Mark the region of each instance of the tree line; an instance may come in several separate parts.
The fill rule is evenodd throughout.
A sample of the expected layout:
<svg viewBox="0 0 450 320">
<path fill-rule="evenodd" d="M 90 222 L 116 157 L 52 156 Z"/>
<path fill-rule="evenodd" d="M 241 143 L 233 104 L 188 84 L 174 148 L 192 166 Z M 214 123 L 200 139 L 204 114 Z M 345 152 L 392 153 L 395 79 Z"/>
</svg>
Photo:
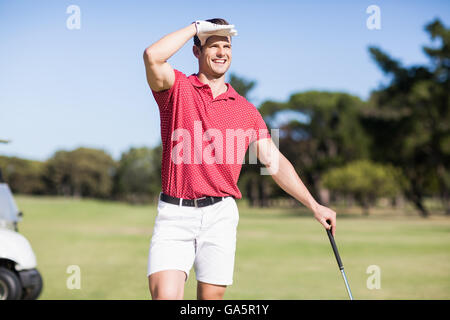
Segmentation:
<svg viewBox="0 0 450 320">
<path fill-rule="evenodd" d="M 143 203 L 151 201 L 159 194 L 161 187 L 160 179 L 161 167 L 161 145 L 154 148 L 143 147 L 139 148 L 131 148 L 122 154 L 121 159 L 117 162 L 104 150 L 81 147 L 71 151 L 62 150 L 58 151 L 50 158 L 43 162 L 11 157 L 0 156 L 0 167 L 3 173 L 3 178 L 9 185 L 12 191 L 16 193 L 40 195 L 52 195 L 120 200 L 136 203 Z"/>
<path fill-rule="evenodd" d="M 426 197 L 436 196 L 440 199 L 446 214 L 450 213 L 450 29 L 446 28 L 438 18 L 425 26 L 425 30 L 437 45 L 433 47 L 424 46 L 423 50 L 430 62 L 424 65 L 403 66 L 400 61 L 391 57 L 379 47 L 369 46 L 370 57 L 383 72 L 389 82 L 372 91 L 367 102 L 347 93 L 316 91 L 301 92 L 291 95 L 287 101 L 264 101 L 258 109 L 269 124 L 282 112 L 295 111 L 308 117 L 308 122 L 303 122 L 293 119 L 280 126 L 280 150 L 292 163 L 311 190 L 313 195 L 323 203 L 341 198 L 350 198 L 367 209 L 381 196 L 391 198 L 394 203 L 397 196 L 403 197 L 414 205 L 422 216 L 427 217 L 429 212 L 424 203 Z M 270 179 L 258 175 L 255 167 L 247 166 L 248 173 L 246 188 L 251 198 L 263 205 L 269 197 L 282 192 Z M 242 93 L 246 94 L 254 87 L 254 82 L 241 80 Z"/>
<path fill-rule="evenodd" d="M 386 75 L 390 82 L 372 91 L 367 101 L 344 92 L 309 91 L 292 94 L 286 101 L 265 101 L 259 105 L 259 110 L 269 127 L 279 129 L 279 150 L 289 159 L 312 194 L 320 203 L 327 204 L 337 201 L 359 204 L 367 215 L 370 207 L 381 197 L 388 199 L 394 204 L 401 199 L 407 199 L 424 218 L 430 214 L 424 202 L 427 197 L 438 197 L 442 203 L 446 213 L 450 215 L 450 79 L 450 31 L 437 19 L 425 26 L 431 38 L 440 42 L 436 47 L 422 47 L 430 62 L 426 65 L 405 66 L 378 47 L 369 47 L 369 53 L 374 62 Z M 48 161 L 42 162 L 0 156 L 0 164 L 5 178 L 14 192 L 29 194 L 74 196 L 121 200 L 133 202 L 146 202 L 155 200 L 161 190 L 161 161 L 162 149 L 160 145 L 153 148 L 133 148 L 123 153 L 119 161 L 115 161 L 108 153 L 102 150 L 82 148 L 70 151 L 57 151 Z M 247 153 L 238 184 L 240 190 L 251 206 L 269 206 L 274 204 L 275 199 L 290 198 L 270 177 L 260 175 L 261 164 L 249 164 Z M 257 83 L 232 74 L 228 81 L 238 93 L 250 100 L 248 95 Z M 306 117 L 306 122 L 293 117 L 282 123 L 277 123 L 276 119 L 287 112 L 295 112 Z"/>
</svg>

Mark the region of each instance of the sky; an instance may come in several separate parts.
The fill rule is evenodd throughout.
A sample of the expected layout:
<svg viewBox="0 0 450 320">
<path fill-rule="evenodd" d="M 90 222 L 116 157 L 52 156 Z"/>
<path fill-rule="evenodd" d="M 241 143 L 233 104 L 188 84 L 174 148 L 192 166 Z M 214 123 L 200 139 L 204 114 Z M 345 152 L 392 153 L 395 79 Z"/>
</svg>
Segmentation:
<svg viewBox="0 0 450 320">
<path fill-rule="evenodd" d="M 347 1 L 255 1 L 251 0 L 205 1 L 200 0 L 192 1 L 80 0 L 62 1 L 0 0 L 0 139 L 9 139 L 12 143 L 0 145 L 0 154 L 43 161 L 51 157 L 58 150 L 71 150 L 82 147 L 103 149 L 117 160 L 132 147 L 154 147 L 160 143 L 159 111 L 146 81 L 142 56 L 144 49 L 165 35 L 189 25 L 192 21 L 220 17 L 234 24 L 239 34 L 233 38 L 233 59 L 229 72 L 257 82 L 248 99 L 257 107 L 266 100 L 286 101 L 292 93 L 310 90 L 343 91 L 367 99 L 371 92 L 388 81 L 370 57 L 367 47 L 376 45 L 406 66 L 429 63 L 421 48 L 425 45 L 435 45 L 423 27 L 435 18 L 439 18 L 446 26 L 450 26 L 450 1 L 365 1 L 361 0 Z M 173 67 L 188 75 L 198 72 L 197 61 L 192 53 L 191 39 L 168 61 Z M 380 10 L 380 29 L 369 30 L 367 21 L 373 13 L 365 10 L 375 4 Z M 74 12 L 66 9 L 75 4 L 80 10 L 80 29 L 69 29 L 67 24 Z"/>
</svg>

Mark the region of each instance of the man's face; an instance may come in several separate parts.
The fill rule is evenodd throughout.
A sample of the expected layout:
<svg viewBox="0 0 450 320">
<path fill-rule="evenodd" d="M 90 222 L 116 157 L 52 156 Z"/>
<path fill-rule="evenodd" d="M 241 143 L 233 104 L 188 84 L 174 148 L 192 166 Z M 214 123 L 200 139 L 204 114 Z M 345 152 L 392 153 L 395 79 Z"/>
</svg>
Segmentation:
<svg viewBox="0 0 450 320">
<path fill-rule="evenodd" d="M 214 77 L 220 77 L 224 75 L 229 68 L 231 63 L 232 57 L 232 51 L 231 46 L 230 37 L 220 36 L 215 35 L 208 38 L 206 42 L 203 46 L 201 52 L 198 48 L 194 48 L 194 52 L 196 56 L 199 60 L 199 70 L 204 73 L 210 75 Z"/>
</svg>

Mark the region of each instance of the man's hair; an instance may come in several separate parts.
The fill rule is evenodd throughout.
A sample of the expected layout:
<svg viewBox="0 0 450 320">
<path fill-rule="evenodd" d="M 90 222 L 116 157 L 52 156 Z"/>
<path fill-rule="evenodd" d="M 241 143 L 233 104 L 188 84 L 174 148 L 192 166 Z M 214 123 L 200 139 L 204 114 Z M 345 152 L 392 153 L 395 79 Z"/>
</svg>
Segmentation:
<svg viewBox="0 0 450 320">
<path fill-rule="evenodd" d="M 229 25 L 229 24 L 225 19 L 219 18 L 215 18 L 206 20 L 207 21 L 215 24 L 224 25 Z M 196 36 L 194 36 L 194 45 L 201 49 L 202 49 L 202 46 L 200 41 L 198 37 Z"/>
</svg>

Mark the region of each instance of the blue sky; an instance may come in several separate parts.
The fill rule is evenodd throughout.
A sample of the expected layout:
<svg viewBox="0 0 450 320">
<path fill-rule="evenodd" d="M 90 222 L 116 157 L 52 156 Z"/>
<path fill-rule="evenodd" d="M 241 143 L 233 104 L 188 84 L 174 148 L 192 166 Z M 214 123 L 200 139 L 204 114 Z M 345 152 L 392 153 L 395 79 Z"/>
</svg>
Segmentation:
<svg viewBox="0 0 450 320">
<path fill-rule="evenodd" d="M 448 27 L 450 20 L 450 1 L 264 1 L 232 0 L 216 2 L 212 1 L 68 1 L 0 1 L 0 139 L 12 139 L 12 144 L 0 144 L 0 154 L 39 160 L 46 160 L 58 149 L 72 150 L 80 146 L 104 149 L 116 159 L 131 147 L 154 146 L 160 143 L 159 112 L 146 82 L 142 53 L 145 48 L 166 34 L 181 28 L 195 20 L 222 17 L 235 25 L 239 35 L 233 39 L 233 61 L 229 71 L 258 82 L 250 95 L 251 102 L 257 106 L 266 99 L 285 100 L 293 93 L 312 89 L 348 92 L 364 99 L 385 80 L 382 74 L 370 58 L 367 49 L 369 45 L 377 45 L 406 65 L 429 63 L 421 48 L 432 43 L 424 29 L 425 24 L 437 17 Z M 197 72 L 197 62 L 191 52 L 192 44 L 191 40 L 169 60 L 172 66 L 188 75 Z M 71 31 L 66 27 L 67 9 L 69 5 L 78 5 L 81 11 L 81 29 Z M 366 7 L 377 4 L 381 11 L 381 30 L 368 30 Z"/>
</svg>

